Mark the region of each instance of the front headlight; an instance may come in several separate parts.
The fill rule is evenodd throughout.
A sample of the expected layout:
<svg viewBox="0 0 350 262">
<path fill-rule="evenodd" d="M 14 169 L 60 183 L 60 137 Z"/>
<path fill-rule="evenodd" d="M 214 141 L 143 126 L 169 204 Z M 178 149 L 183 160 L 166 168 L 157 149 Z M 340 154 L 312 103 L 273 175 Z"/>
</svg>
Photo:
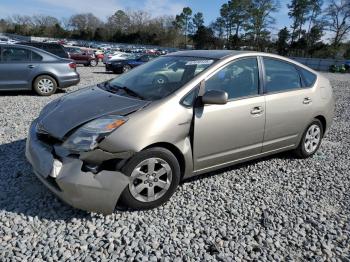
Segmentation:
<svg viewBox="0 0 350 262">
<path fill-rule="evenodd" d="M 67 149 L 80 152 L 85 151 L 90 151 L 95 149 L 100 141 L 109 134 L 122 125 L 127 121 L 127 118 L 120 116 L 109 115 L 111 116 L 106 116 L 99 118 L 87 123 L 79 128 L 71 135 L 68 138 L 63 144 L 62 146 Z"/>
</svg>

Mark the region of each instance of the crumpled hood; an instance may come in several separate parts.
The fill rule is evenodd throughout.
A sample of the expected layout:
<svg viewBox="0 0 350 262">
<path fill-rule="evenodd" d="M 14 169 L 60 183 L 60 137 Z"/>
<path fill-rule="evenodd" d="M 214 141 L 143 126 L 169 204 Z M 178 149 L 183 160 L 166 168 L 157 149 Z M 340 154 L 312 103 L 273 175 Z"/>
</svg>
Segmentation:
<svg viewBox="0 0 350 262">
<path fill-rule="evenodd" d="M 67 133 L 73 129 L 87 122 L 105 115 L 114 114 L 123 116 L 131 113 L 143 107 L 149 102 L 121 96 L 107 92 L 95 86 L 91 87 L 88 87 L 64 96 L 62 98 L 53 101 L 44 108 L 39 117 L 38 122 L 40 129 L 48 133 L 55 138 L 62 140 Z"/>
</svg>

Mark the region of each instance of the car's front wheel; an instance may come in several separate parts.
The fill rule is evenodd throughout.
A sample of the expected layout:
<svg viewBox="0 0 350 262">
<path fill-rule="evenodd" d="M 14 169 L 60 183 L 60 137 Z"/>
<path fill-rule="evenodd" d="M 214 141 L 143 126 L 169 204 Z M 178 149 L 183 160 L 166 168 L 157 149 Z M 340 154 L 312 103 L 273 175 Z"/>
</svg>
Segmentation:
<svg viewBox="0 0 350 262">
<path fill-rule="evenodd" d="M 33 84 L 33 88 L 36 93 L 41 96 L 49 96 L 55 93 L 57 89 L 57 83 L 55 79 L 50 76 L 47 75 L 43 75 L 36 78 Z"/>
<path fill-rule="evenodd" d="M 323 132 L 324 132 L 322 123 L 318 119 L 314 119 L 308 126 L 304 132 L 300 143 L 298 147 L 295 151 L 295 154 L 300 158 L 307 158 L 315 154 L 319 147 L 320 147 L 323 136 Z"/>
<path fill-rule="evenodd" d="M 176 157 L 167 149 L 158 147 L 156 148 L 152 148 L 142 151 L 134 156 L 123 168 L 123 172 L 131 178 L 128 187 L 123 192 L 120 203 L 124 207 L 132 209 L 147 209 L 159 206 L 166 202 L 174 193 L 180 181 L 180 167 Z"/>
</svg>

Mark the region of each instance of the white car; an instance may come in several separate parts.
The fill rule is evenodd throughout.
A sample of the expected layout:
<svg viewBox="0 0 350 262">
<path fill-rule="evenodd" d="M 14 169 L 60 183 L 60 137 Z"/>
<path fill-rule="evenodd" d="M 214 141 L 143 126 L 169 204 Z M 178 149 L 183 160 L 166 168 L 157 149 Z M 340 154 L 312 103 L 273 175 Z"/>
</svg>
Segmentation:
<svg viewBox="0 0 350 262">
<path fill-rule="evenodd" d="M 111 62 L 109 61 L 121 60 L 125 60 L 130 58 L 134 55 L 133 54 L 121 52 L 117 51 L 118 52 L 111 53 L 105 56 L 104 59 L 104 63 Z"/>
</svg>

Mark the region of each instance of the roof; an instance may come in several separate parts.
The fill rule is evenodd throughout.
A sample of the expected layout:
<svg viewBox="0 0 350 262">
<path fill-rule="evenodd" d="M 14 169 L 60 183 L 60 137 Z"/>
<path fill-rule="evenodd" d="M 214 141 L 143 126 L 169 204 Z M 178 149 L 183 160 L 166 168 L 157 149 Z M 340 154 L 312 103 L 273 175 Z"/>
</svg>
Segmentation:
<svg viewBox="0 0 350 262">
<path fill-rule="evenodd" d="M 225 50 L 192 50 L 188 51 L 180 51 L 172 53 L 169 53 L 168 56 L 179 56 L 198 57 L 212 59 L 222 59 L 226 57 L 240 54 L 245 53 L 247 53 L 247 51 L 243 51 Z"/>
</svg>

